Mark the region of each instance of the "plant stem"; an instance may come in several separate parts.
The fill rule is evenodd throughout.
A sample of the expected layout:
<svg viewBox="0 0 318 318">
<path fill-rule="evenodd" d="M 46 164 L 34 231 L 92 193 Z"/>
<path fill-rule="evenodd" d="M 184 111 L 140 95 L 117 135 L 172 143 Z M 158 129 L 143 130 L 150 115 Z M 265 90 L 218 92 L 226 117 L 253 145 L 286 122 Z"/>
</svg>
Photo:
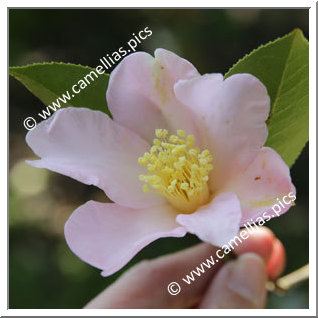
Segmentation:
<svg viewBox="0 0 318 318">
<path fill-rule="evenodd" d="M 284 294 L 285 293 L 300 283 L 308 279 L 309 277 L 309 264 L 306 265 L 280 278 L 275 281 L 268 281 L 266 287 L 268 291 L 280 294 Z"/>
</svg>

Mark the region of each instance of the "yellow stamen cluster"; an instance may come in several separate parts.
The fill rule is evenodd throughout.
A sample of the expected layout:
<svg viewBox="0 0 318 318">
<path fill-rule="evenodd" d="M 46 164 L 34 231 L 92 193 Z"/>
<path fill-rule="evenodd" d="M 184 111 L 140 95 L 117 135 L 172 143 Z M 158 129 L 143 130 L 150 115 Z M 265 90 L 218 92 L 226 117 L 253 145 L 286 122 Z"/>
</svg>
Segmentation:
<svg viewBox="0 0 318 318">
<path fill-rule="evenodd" d="M 200 151 L 199 147 L 194 147 L 194 135 L 186 135 L 185 130 L 178 130 L 176 135 L 172 135 L 168 136 L 168 131 L 164 129 L 155 129 L 156 138 L 154 140 L 150 152 L 146 152 L 138 161 L 140 165 L 146 166 L 148 173 L 139 175 L 139 179 L 146 183 L 143 187 L 144 193 L 149 191 L 148 185 L 157 192 L 165 196 L 168 200 L 179 212 L 186 213 L 190 213 L 194 211 L 201 205 L 207 203 L 209 196 L 209 191 L 207 183 L 209 173 L 213 168 L 212 163 L 212 156 L 208 150 Z"/>
</svg>

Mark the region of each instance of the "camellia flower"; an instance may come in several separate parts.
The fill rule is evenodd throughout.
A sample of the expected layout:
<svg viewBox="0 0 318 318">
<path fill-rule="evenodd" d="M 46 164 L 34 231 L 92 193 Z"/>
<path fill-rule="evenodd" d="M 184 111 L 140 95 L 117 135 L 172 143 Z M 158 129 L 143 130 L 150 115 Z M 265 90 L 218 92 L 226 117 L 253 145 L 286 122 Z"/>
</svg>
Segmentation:
<svg viewBox="0 0 318 318">
<path fill-rule="evenodd" d="M 235 236 L 246 221 L 254 220 L 286 194 L 295 192 L 287 165 L 273 149 L 264 146 L 268 133 L 266 123 L 270 108 L 270 100 L 265 87 L 258 79 L 249 74 L 236 74 L 224 80 L 222 74 L 208 74 L 201 76 L 191 63 L 164 49 L 156 49 L 154 58 L 145 52 L 134 53 L 126 57 L 111 74 L 107 94 L 108 106 L 113 116 L 113 121 L 104 113 L 83 108 L 67 108 L 59 110 L 49 119 L 40 123 L 37 128 L 27 133 L 26 139 L 28 144 L 41 159 L 27 162 L 32 166 L 51 170 L 71 177 L 81 182 L 101 188 L 114 203 L 102 203 L 90 201 L 75 210 L 65 225 L 65 238 L 72 251 L 86 262 L 102 270 L 102 276 L 110 275 L 122 268 L 141 249 L 158 238 L 167 237 L 182 237 L 188 232 L 195 234 L 202 240 L 218 246 L 225 244 Z M 291 205 L 286 205 L 281 213 L 286 212 Z"/>
</svg>

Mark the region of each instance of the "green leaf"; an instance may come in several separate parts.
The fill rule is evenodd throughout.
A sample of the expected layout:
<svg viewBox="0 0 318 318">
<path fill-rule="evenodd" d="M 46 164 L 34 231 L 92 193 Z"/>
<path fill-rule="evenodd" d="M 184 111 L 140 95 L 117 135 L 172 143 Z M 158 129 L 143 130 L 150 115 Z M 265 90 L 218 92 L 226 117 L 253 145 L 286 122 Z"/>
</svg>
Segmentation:
<svg viewBox="0 0 318 318">
<path fill-rule="evenodd" d="M 271 100 L 271 108 L 269 117 L 267 121 L 269 136 L 265 145 L 274 148 L 289 166 L 292 166 L 307 142 L 309 137 L 309 45 L 301 30 L 297 29 L 285 36 L 258 48 L 237 62 L 228 72 L 225 77 L 239 73 L 248 73 L 252 74 L 261 80 L 267 89 Z"/>
<path fill-rule="evenodd" d="M 18 67 L 9 67 L 9 74 L 18 80 L 47 106 L 57 101 L 59 97 L 63 98 L 63 94 L 70 97 L 70 101 L 66 98 L 67 103 L 63 103 L 60 99 L 59 102 L 61 108 L 66 106 L 83 107 L 102 111 L 110 115 L 107 105 L 106 98 L 106 93 L 109 77 L 108 73 L 98 74 L 95 69 L 85 66 L 70 64 L 51 62 L 53 63 L 40 63 Z M 87 81 L 83 78 L 93 70 L 97 76 L 91 73 L 91 77 L 86 77 Z M 72 85 L 77 84 L 74 90 L 81 91 L 77 94 L 72 91 Z M 87 85 L 84 89 L 83 81 Z M 80 90 L 80 84 L 82 84 L 83 89 Z M 78 83 L 81 79 L 83 82 Z"/>
</svg>

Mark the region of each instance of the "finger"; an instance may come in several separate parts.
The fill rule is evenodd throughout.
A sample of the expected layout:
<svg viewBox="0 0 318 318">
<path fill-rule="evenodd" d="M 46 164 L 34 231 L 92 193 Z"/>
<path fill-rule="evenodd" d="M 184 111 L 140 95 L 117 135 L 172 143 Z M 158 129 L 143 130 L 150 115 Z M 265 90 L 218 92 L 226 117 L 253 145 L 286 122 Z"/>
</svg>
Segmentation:
<svg viewBox="0 0 318 318">
<path fill-rule="evenodd" d="M 218 249 L 206 243 L 203 243 L 181 252 L 165 256 L 149 261 L 143 262 L 126 272 L 112 285 L 87 304 L 85 308 L 187 308 L 196 304 L 202 296 L 209 283 L 222 263 L 221 260 L 209 269 L 206 269 L 202 277 L 197 277 L 194 282 L 187 286 L 181 279 L 198 267 L 204 261 L 212 256 L 215 260 L 217 258 L 215 254 Z M 267 261 L 272 249 L 271 243 L 274 236 L 270 230 L 265 230 L 259 229 L 242 242 L 242 246 L 235 247 L 235 251 L 239 254 L 250 252 L 256 252 Z M 182 292 L 176 296 L 171 296 L 167 291 L 167 287 L 170 282 L 178 282 L 182 287 Z"/>
<path fill-rule="evenodd" d="M 216 272 L 220 266 L 221 262 L 216 264 L 213 268 L 207 270 L 202 279 L 197 279 L 194 284 L 189 286 L 182 281 L 182 277 L 189 273 L 214 253 L 218 249 L 207 243 L 201 243 L 191 248 L 174 254 L 165 256 L 149 261 L 143 261 L 127 271 L 112 285 L 87 304 L 85 308 L 188 308 L 193 306 L 198 303 L 208 285 L 210 280 Z M 172 282 L 178 282 L 182 288 L 181 293 L 172 297 L 167 290 L 167 285 Z"/>
<path fill-rule="evenodd" d="M 265 262 L 268 261 L 272 253 L 273 248 L 273 244 L 276 239 L 275 236 L 271 230 L 265 227 L 256 228 L 251 232 L 249 232 L 245 229 L 241 230 L 240 233 L 243 231 L 247 232 L 248 236 L 247 240 L 242 239 L 242 243 L 234 246 L 234 252 L 239 255 L 243 254 L 248 252 L 255 253 L 262 257 Z"/>
<path fill-rule="evenodd" d="M 286 264 L 286 255 L 284 247 L 281 242 L 277 239 L 276 238 L 273 244 L 273 247 L 271 255 L 267 263 L 267 271 L 269 279 L 273 280 L 275 279 L 282 274 Z"/>
<path fill-rule="evenodd" d="M 262 257 L 265 262 L 267 266 L 267 272 L 269 279 L 274 279 L 278 277 L 283 271 L 286 263 L 286 255 L 284 247 L 282 243 L 275 236 L 271 230 L 265 227 L 255 228 L 252 233 L 248 233 L 249 237 L 240 244 L 234 247 L 234 252 L 239 255 L 244 253 L 251 252 L 257 254 Z"/>
<path fill-rule="evenodd" d="M 226 263 L 215 276 L 212 282 L 198 308 L 226 308 L 231 309 L 254 308 L 263 308 L 266 300 L 266 292 L 265 285 L 267 280 L 266 269 L 264 262 L 260 256 L 251 253 L 247 253 L 238 257 L 236 260 Z"/>
</svg>

